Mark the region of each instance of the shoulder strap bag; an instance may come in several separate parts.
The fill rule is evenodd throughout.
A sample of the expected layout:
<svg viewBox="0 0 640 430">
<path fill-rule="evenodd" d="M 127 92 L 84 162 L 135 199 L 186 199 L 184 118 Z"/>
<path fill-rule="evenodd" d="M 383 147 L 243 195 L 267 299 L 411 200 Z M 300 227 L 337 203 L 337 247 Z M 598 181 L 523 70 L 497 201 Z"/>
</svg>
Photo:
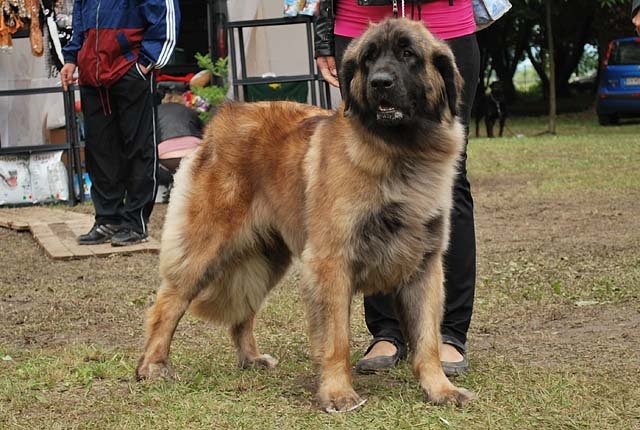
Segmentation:
<svg viewBox="0 0 640 430">
<path fill-rule="evenodd" d="M 512 6 L 508 0 L 472 0 L 475 21 L 478 31 L 488 27 L 510 10 Z"/>
</svg>

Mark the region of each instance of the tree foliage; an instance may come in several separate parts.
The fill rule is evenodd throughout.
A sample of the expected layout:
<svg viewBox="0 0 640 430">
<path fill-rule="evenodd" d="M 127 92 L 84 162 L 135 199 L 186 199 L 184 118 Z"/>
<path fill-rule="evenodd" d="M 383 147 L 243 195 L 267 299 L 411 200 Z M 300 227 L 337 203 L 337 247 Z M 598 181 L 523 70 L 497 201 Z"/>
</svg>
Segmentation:
<svg viewBox="0 0 640 430">
<path fill-rule="evenodd" d="M 626 0 L 554 0 L 550 2 L 551 10 L 551 24 L 553 28 L 555 52 L 554 57 L 556 80 L 556 91 L 559 96 L 569 96 L 569 80 L 580 64 L 587 43 L 596 46 L 601 59 L 610 40 L 614 38 L 633 35 L 633 30 L 630 20 L 630 3 Z M 545 11 L 546 0 L 511 0 L 513 6 L 510 12 L 492 26 L 478 33 L 483 69 L 482 78 L 493 71 L 502 82 L 508 96 L 515 96 L 513 80 L 517 65 L 526 57 L 530 60 L 540 78 L 544 92 L 548 95 L 549 83 L 548 33 Z M 481 89 L 485 83 L 482 79 Z"/>
</svg>

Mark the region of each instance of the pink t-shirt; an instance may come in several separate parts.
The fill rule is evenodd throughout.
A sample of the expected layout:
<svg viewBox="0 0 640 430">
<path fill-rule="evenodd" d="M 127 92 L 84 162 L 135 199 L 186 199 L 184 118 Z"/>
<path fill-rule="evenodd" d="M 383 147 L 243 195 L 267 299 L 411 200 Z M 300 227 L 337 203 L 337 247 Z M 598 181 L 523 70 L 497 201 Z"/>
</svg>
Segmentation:
<svg viewBox="0 0 640 430">
<path fill-rule="evenodd" d="M 158 155 L 160 159 L 176 158 L 180 158 L 193 151 L 200 144 L 201 140 L 200 138 L 193 136 L 183 136 L 181 137 L 172 138 L 162 141 L 158 146 Z"/>
<path fill-rule="evenodd" d="M 438 37 L 445 40 L 469 35 L 475 32 L 476 28 L 471 0 L 454 0 L 453 5 L 449 5 L 449 0 L 440 0 L 422 4 L 421 13 L 422 20 L 427 28 Z M 392 5 L 374 6 L 359 6 L 356 0 L 338 0 L 336 5 L 334 34 L 351 38 L 357 37 L 365 31 L 368 26 L 369 22 L 378 22 L 385 18 L 393 15 Z M 405 16 L 411 19 L 411 0 L 405 0 Z M 402 0 L 398 0 L 398 15 L 402 16 Z M 418 7 L 416 3 L 413 15 L 414 19 L 418 20 Z"/>
</svg>

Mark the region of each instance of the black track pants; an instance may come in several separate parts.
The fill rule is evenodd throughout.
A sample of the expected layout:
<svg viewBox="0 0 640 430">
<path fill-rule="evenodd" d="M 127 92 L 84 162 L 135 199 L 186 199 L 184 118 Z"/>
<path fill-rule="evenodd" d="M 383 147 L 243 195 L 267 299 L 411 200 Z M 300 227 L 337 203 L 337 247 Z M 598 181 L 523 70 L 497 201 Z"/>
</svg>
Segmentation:
<svg viewBox="0 0 640 430">
<path fill-rule="evenodd" d="M 451 232 L 449 248 L 444 258 L 445 274 L 445 289 L 446 295 L 444 316 L 441 328 L 443 341 L 451 344 L 464 352 L 467 339 L 467 333 L 472 315 L 476 281 L 476 249 L 473 202 L 470 185 L 467 177 L 466 160 L 466 149 L 460 161 L 459 172 L 454 183 L 453 196 L 454 201 L 451 217 Z M 468 132 L 468 127 L 479 74 L 480 63 L 479 52 L 475 35 L 470 35 L 447 41 L 454 54 L 458 68 L 464 80 L 463 101 L 460 118 Z M 375 338 L 392 338 L 404 345 L 404 340 L 394 308 L 394 295 L 373 295 L 364 298 L 365 318 L 368 329 Z M 349 39 L 344 37 L 336 36 L 336 59 L 339 64 Z"/>
<path fill-rule="evenodd" d="M 152 72 L 144 77 L 135 65 L 125 75 L 110 88 L 81 86 L 80 91 L 86 131 L 86 167 L 92 182 L 91 195 L 96 213 L 95 218 L 97 223 L 122 224 L 141 233 L 147 233 L 147 222 L 151 213 L 157 189 L 156 177 L 157 165 L 157 157 L 154 98 L 154 78 Z"/>
</svg>

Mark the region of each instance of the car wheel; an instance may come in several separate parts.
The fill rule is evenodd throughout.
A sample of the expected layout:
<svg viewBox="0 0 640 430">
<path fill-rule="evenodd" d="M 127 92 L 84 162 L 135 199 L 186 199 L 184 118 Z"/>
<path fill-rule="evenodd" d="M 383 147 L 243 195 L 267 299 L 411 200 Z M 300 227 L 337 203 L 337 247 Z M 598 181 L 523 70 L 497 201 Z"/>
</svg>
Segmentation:
<svg viewBox="0 0 640 430">
<path fill-rule="evenodd" d="M 618 124 L 619 120 L 617 116 L 615 115 L 598 115 L 598 120 L 600 125 L 606 126 L 610 125 L 614 125 Z"/>
</svg>

